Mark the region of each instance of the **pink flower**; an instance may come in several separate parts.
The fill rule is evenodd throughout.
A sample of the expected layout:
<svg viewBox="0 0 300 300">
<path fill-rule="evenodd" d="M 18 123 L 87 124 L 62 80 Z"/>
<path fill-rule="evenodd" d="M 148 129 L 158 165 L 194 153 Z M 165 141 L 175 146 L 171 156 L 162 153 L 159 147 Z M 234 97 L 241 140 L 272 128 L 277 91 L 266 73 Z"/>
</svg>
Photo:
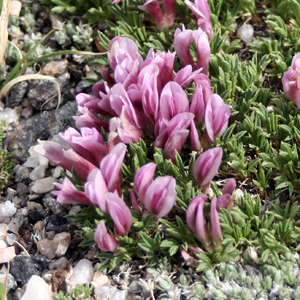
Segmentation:
<svg viewBox="0 0 300 300">
<path fill-rule="evenodd" d="M 223 238 L 222 231 L 221 227 L 218 213 L 217 208 L 217 204 L 218 200 L 217 198 L 213 198 L 212 200 L 210 213 L 211 225 L 211 236 L 213 244 L 214 250 L 216 251 L 220 251 L 222 248 L 222 242 Z"/>
<path fill-rule="evenodd" d="M 114 252 L 118 247 L 120 243 L 119 242 L 116 238 L 108 234 L 107 231 L 105 224 L 103 220 L 101 220 L 98 225 L 95 232 L 94 238 L 99 248 L 104 252 Z"/>
<path fill-rule="evenodd" d="M 161 30 L 163 30 L 163 29 L 167 24 L 160 6 L 158 0 L 146 0 L 146 2 L 144 5 L 140 6 L 138 6 L 138 8 L 148 13 L 155 21 L 157 27 Z"/>
<path fill-rule="evenodd" d="M 197 183 L 200 187 L 206 186 L 213 179 L 217 172 L 221 163 L 222 158 L 223 154 L 223 151 L 221 147 L 217 147 L 219 148 L 213 148 L 206 151 L 201 154 L 200 155 L 196 160 L 193 167 L 193 175 Z"/>
<path fill-rule="evenodd" d="M 176 181 L 173 177 L 169 176 L 165 176 L 163 177 L 158 177 L 151 183 L 146 192 L 144 200 L 144 204 L 149 213 L 154 214 L 159 218 L 166 216 L 170 212 L 174 205 L 176 201 L 177 194 L 176 189 Z"/>
<path fill-rule="evenodd" d="M 129 209 L 123 200 L 118 196 L 112 193 L 106 193 L 106 202 L 108 209 L 109 214 L 114 222 L 114 227 L 116 234 L 122 236 L 126 236 L 129 230 L 132 225 L 132 217 L 131 213 Z"/>
<path fill-rule="evenodd" d="M 134 188 L 138 196 L 139 199 L 143 204 L 146 192 L 153 180 L 154 175 L 156 168 L 156 164 L 154 163 L 149 163 L 147 164 L 142 166 L 136 173 L 134 179 Z"/>
<path fill-rule="evenodd" d="M 204 207 L 207 196 L 203 195 L 198 195 L 190 201 L 186 214 L 186 220 L 188 225 L 197 235 L 204 246 L 207 250 L 207 251 L 212 252 L 212 247 L 209 232 L 207 227 L 206 224 L 204 212 Z"/>
<path fill-rule="evenodd" d="M 100 169 L 95 169 L 90 172 L 90 173 L 88 177 L 84 187 L 86 196 L 89 198 L 92 203 L 97 204 L 102 212 L 107 213 L 108 213 L 108 210 L 106 204 L 105 195 L 108 191 L 108 189 L 104 180 L 101 172 Z"/>
<path fill-rule="evenodd" d="M 126 152 L 127 146 L 123 143 L 119 143 L 112 149 L 110 153 L 103 158 L 100 165 L 100 169 L 105 182 L 107 186 L 109 192 L 113 192 L 117 191 L 120 195 L 122 194 L 121 187 L 122 174 L 121 169 L 122 165 Z"/>
<path fill-rule="evenodd" d="M 213 94 L 210 85 L 210 81 L 208 77 L 204 74 L 200 73 L 195 78 L 196 88 L 193 95 L 192 100 L 190 107 L 190 112 L 194 114 L 195 116 L 195 120 L 199 125 L 204 119 L 206 106 L 210 98 Z"/>
<path fill-rule="evenodd" d="M 175 16 L 176 0 L 162 0 L 164 10 L 164 14 L 166 21 L 166 25 L 170 27 L 171 26 L 173 25 Z"/>
<path fill-rule="evenodd" d="M 55 186 L 61 190 L 59 191 L 52 191 L 51 193 L 57 196 L 57 202 L 61 204 L 82 204 L 90 206 L 94 205 L 93 204 L 83 191 L 78 191 L 74 184 L 66 177 L 65 176 L 63 183 L 63 184 L 58 183 L 54 183 Z"/>
<path fill-rule="evenodd" d="M 63 139 L 81 156 L 98 167 L 102 159 L 106 154 L 106 146 L 104 145 L 104 141 L 102 135 L 94 128 L 89 128 L 85 127 L 81 128 L 81 136 L 78 131 L 70 127 L 62 134 L 60 134 Z"/>
<path fill-rule="evenodd" d="M 52 142 L 39 141 L 38 145 L 34 147 L 34 150 L 40 154 L 46 157 L 53 162 L 58 165 L 59 165 L 65 169 L 69 170 L 71 172 L 73 168 L 80 181 L 85 182 L 89 173 L 97 167 L 76 153 L 71 149 L 67 150 L 59 144 Z"/>
<path fill-rule="evenodd" d="M 205 115 L 205 121 L 206 131 L 209 138 L 211 142 L 214 142 L 216 138 L 221 137 L 226 130 L 228 126 L 228 122 L 230 117 L 230 109 L 229 105 L 225 104 L 223 100 L 219 95 L 215 94 L 213 94 L 210 98 L 206 106 Z"/>
<path fill-rule="evenodd" d="M 300 53 L 294 56 L 292 62 L 291 66 L 288 71 L 286 71 L 283 75 L 282 80 L 283 90 L 285 95 L 289 100 L 293 101 L 295 105 L 299 108 L 300 108 Z"/>
<path fill-rule="evenodd" d="M 230 179 L 227 179 L 223 190 L 223 195 L 226 194 L 232 195 L 233 192 L 236 187 L 236 180 L 232 178 L 228 178 Z"/>
<path fill-rule="evenodd" d="M 213 30 L 212 25 L 210 22 L 210 8 L 206 0 L 195 0 L 195 4 L 188 0 L 184 0 L 185 4 L 191 9 L 195 16 L 197 20 L 197 25 L 204 31 L 208 34 L 209 38 L 213 38 Z"/>
<path fill-rule="evenodd" d="M 184 66 L 188 65 L 192 66 L 194 70 L 202 68 L 201 73 L 207 74 L 208 70 L 208 66 L 211 52 L 210 47 L 209 40 L 207 34 L 200 28 L 197 30 L 191 31 L 193 30 L 187 30 L 183 27 L 182 32 L 178 27 L 176 30 L 174 36 L 174 48 L 179 58 Z M 190 51 L 190 44 L 194 41 L 196 46 L 197 52 L 197 61 L 195 66 L 193 58 Z"/>
<path fill-rule="evenodd" d="M 165 120 L 170 121 L 172 118 L 180 113 L 184 112 L 188 112 L 189 108 L 189 101 L 186 93 L 185 92 L 178 83 L 171 81 L 172 82 L 167 83 L 163 89 L 161 93 L 160 100 L 160 111 L 161 115 Z"/>
</svg>

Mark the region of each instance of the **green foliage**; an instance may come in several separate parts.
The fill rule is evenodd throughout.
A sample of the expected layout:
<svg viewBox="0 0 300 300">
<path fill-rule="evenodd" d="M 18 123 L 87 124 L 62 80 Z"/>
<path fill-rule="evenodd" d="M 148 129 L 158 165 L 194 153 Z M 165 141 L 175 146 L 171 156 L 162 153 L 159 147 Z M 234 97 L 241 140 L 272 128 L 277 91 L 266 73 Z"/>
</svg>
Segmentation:
<svg viewBox="0 0 300 300">
<path fill-rule="evenodd" d="M 72 300 L 91 299 L 89 298 L 92 294 L 93 288 L 93 286 L 89 284 L 83 285 L 84 284 L 79 284 L 72 290 L 70 295 L 62 291 L 58 291 L 60 292 L 54 294 L 55 300 Z"/>
</svg>

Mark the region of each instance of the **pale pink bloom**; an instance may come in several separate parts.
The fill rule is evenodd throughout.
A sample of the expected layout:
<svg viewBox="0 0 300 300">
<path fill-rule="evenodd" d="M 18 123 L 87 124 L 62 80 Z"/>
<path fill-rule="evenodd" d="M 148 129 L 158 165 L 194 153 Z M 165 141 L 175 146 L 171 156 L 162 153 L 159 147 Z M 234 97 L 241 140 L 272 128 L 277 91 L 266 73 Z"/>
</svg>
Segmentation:
<svg viewBox="0 0 300 300">
<path fill-rule="evenodd" d="M 176 181 L 173 177 L 169 176 L 165 176 L 163 177 L 159 177 L 154 180 L 150 185 L 147 190 L 145 195 L 144 202 L 145 207 L 149 213 L 154 214 L 159 218 L 166 216 L 170 212 L 174 205 L 176 201 L 177 194 L 176 189 Z"/>
<path fill-rule="evenodd" d="M 104 145 L 104 141 L 102 135 L 94 128 L 89 128 L 85 127 L 81 128 L 81 135 L 76 129 L 69 127 L 64 133 L 60 134 L 61 136 L 74 150 L 78 154 L 98 167 L 102 159 L 106 154 L 106 146 Z"/>
<path fill-rule="evenodd" d="M 207 196 L 205 195 L 198 195 L 190 201 L 186 214 L 186 220 L 189 227 L 195 232 L 206 249 L 207 251 L 212 252 L 212 248 L 210 236 L 208 229 L 206 225 L 205 217 L 204 212 L 204 207 Z"/>
<path fill-rule="evenodd" d="M 121 190 L 122 172 L 122 165 L 126 152 L 127 146 L 123 143 L 119 143 L 112 149 L 110 153 L 103 158 L 100 165 L 100 169 L 105 182 L 107 186 L 109 192 L 113 192 L 117 191 L 121 196 L 122 192 Z"/>
<path fill-rule="evenodd" d="M 143 204 L 146 192 L 151 183 L 152 183 L 154 175 L 156 168 L 156 164 L 154 163 L 149 163 L 147 164 L 142 166 L 136 173 L 134 179 L 134 188 L 138 196 L 139 199 Z"/>
<path fill-rule="evenodd" d="M 214 177 L 216 175 L 222 160 L 223 152 L 222 148 L 220 147 L 216 147 L 218 148 L 212 148 L 202 153 L 196 160 L 193 167 L 193 175 L 198 185 L 201 187 L 205 186 L 210 183 L 210 182 Z"/>
<path fill-rule="evenodd" d="M 185 4 L 191 9 L 195 16 L 197 20 L 197 25 L 208 34 L 208 35 L 211 39 L 213 36 L 213 30 L 212 25 L 210 21 L 210 8 L 206 0 L 195 0 L 195 2 L 194 3 L 188 0 L 184 0 Z"/>
<path fill-rule="evenodd" d="M 205 115 L 205 120 L 206 132 L 211 142 L 214 142 L 216 138 L 221 137 L 228 127 L 228 124 L 230 116 L 230 109 L 229 105 L 225 104 L 222 98 L 218 94 L 213 94 L 210 98 L 206 106 Z"/>
<path fill-rule="evenodd" d="M 146 0 L 145 4 L 141 6 L 138 6 L 138 8 L 148 13 L 155 21 L 157 27 L 161 30 L 167 25 L 165 20 L 164 15 L 160 6 L 158 0 Z"/>
<path fill-rule="evenodd" d="M 218 198 L 218 199 L 217 203 L 216 208 L 218 212 L 221 212 L 221 208 L 227 209 L 230 210 L 232 206 L 232 196 L 229 194 L 224 194 L 222 195 Z"/>
<path fill-rule="evenodd" d="M 141 213 L 142 210 L 140 205 L 136 198 L 135 194 L 130 188 L 129 192 L 131 200 L 133 210 L 134 210 L 139 213 Z"/>
<path fill-rule="evenodd" d="M 166 21 L 166 25 L 169 27 L 171 27 L 173 25 L 175 16 L 176 0 L 162 0 L 164 11 L 164 16 Z"/>
<path fill-rule="evenodd" d="M 83 127 L 87 127 L 91 128 L 95 127 L 100 133 L 102 128 L 106 131 L 108 131 L 108 124 L 101 120 L 90 111 L 87 107 L 83 107 L 79 106 L 78 109 L 82 114 L 83 115 L 78 116 L 74 116 L 73 119 L 74 119 L 77 126 L 81 128 Z"/>
<path fill-rule="evenodd" d="M 289 100 L 293 101 L 295 105 L 299 108 L 300 108 L 300 53 L 294 56 L 292 62 L 291 66 L 283 75 L 282 80 L 283 90 L 285 95 Z"/>
<path fill-rule="evenodd" d="M 217 204 L 218 200 L 217 198 L 213 198 L 211 204 L 210 214 L 211 224 L 211 236 L 213 244 L 214 250 L 216 251 L 220 251 L 222 248 L 222 242 L 223 238 L 222 231 L 221 227 L 218 213 L 217 208 Z"/>
<path fill-rule="evenodd" d="M 185 92 L 178 83 L 177 83 L 173 81 L 167 83 L 163 89 L 161 93 L 160 100 L 160 113 L 163 118 L 168 121 L 169 121 L 175 116 L 181 113 L 190 111 L 189 110 L 189 101 L 186 93 Z"/>
<path fill-rule="evenodd" d="M 106 204 L 105 195 L 108 191 L 108 189 L 101 172 L 100 169 L 95 169 L 90 172 L 84 187 L 85 191 L 85 193 L 92 203 L 93 203 L 99 206 L 100 210 L 105 213 L 109 213 Z"/>
<path fill-rule="evenodd" d="M 233 192 L 236 187 L 236 180 L 232 178 L 228 178 L 230 179 L 227 179 L 223 190 L 223 195 L 226 194 L 232 195 Z"/>
<path fill-rule="evenodd" d="M 200 141 L 198 132 L 194 122 L 191 122 L 190 136 L 191 144 L 191 149 L 194 151 L 199 152 L 201 149 L 202 148 L 201 143 Z"/>
<path fill-rule="evenodd" d="M 209 41 L 207 34 L 200 28 L 197 30 L 185 30 L 184 25 L 182 32 L 178 27 L 176 30 L 174 36 L 174 48 L 178 57 L 184 66 L 189 65 L 193 66 L 193 70 L 200 69 L 202 73 L 207 74 L 208 70 L 208 66 L 211 52 Z M 190 50 L 190 45 L 193 41 L 196 45 L 197 53 L 196 66 L 192 56 Z"/>
<path fill-rule="evenodd" d="M 192 100 L 190 106 L 190 112 L 192 112 L 195 116 L 195 120 L 199 125 L 204 119 L 206 106 L 210 98 L 213 94 L 210 85 L 210 81 L 206 75 L 201 73 L 196 76 L 194 80 L 196 84 L 196 86 Z"/>
<path fill-rule="evenodd" d="M 83 191 L 78 191 L 78 190 L 72 182 L 66 177 L 65 176 L 63 183 L 63 184 L 58 183 L 54 183 L 54 185 L 61 191 L 52 191 L 51 193 L 57 196 L 57 202 L 61 204 L 82 204 L 90 206 L 94 205 L 93 204 Z"/>
<path fill-rule="evenodd" d="M 133 66 L 133 62 L 137 60 L 140 64 L 143 60 L 139 53 L 138 48 L 134 41 L 126 37 L 120 37 L 118 36 L 113 39 L 109 44 L 108 59 L 109 65 L 114 72 L 118 64 L 120 66 L 125 59 L 127 62 L 127 67 L 129 62 L 130 61 L 131 61 Z M 131 70 L 126 70 L 129 71 Z"/>
<path fill-rule="evenodd" d="M 107 204 L 109 214 L 114 222 L 114 227 L 116 235 L 125 236 L 127 235 L 129 230 L 132 225 L 132 217 L 131 213 L 129 209 L 123 200 L 118 196 L 112 193 L 106 193 L 106 206 Z"/>
<path fill-rule="evenodd" d="M 59 144 L 52 142 L 39 141 L 39 144 L 34 147 L 34 150 L 40 154 L 46 157 L 53 162 L 58 165 L 71 172 L 73 168 L 80 181 L 85 182 L 89 173 L 97 167 L 79 155 L 71 149 L 67 150 Z"/>
<path fill-rule="evenodd" d="M 178 71 L 174 78 L 174 81 L 178 83 L 182 88 L 182 89 L 186 89 L 193 80 L 196 79 L 197 75 L 201 72 L 201 69 L 199 69 L 193 72 L 192 70 L 192 66 L 190 65 L 186 65 L 186 66 Z"/>
<path fill-rule="evenodd" d="M 94 238 L 99 248 L 104 252 L 114 252 L 118 247 L 120 243 L 119 242 L 116 238 L 108 234 L 107 231 L 105 224 L 106 223 L 102 220 L 101 220 L 98 225 L 95 232 Z"/>
</svg>

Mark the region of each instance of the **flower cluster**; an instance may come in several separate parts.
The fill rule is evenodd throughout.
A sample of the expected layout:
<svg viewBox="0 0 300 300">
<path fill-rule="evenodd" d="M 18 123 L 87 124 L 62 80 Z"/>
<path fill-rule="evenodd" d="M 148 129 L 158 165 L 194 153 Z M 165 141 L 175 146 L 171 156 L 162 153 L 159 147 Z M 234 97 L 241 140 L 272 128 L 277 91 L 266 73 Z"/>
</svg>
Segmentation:
<svg viewBox="0 0 300 300">
<path fill-rule="evenodd" d="M 133 220 L 128 204 L 124 201 L 122 186 L 122 165 L 126 156 L 127 146 L 130 142 L 137 143 L 142 139 L 163 150 L 166 158 L 176 164 L 176 152 L 180 154 L 188 140 L 192 151 L 200 152 L 206 149 L 196 160 L 193 167 L 193 176 L 198 186 L 205 189 L 216 174 L 221 163 L 223 152 L 221 147 L 208 149 L 227 129 L 230 115 L 230 108 L 219 95 L 213 94 L 207 74 L 210 55 L 209 37 L 213 33 L 209 24 L 209 8 L 205 0 L 193 3 L 185 1 L 197 16 L 199 28 L 195 30 L 177 29 L 174 36 L 174 48 L 176 52 L 156 52 L 151 48 L 144 60 L 139 53 L 137 45 L 129 38 L 118 36 L 112 39 L 108 46 L 108 61 L 110 70 L 102 65 L 101 73 L 104 80 L 93 85 L 93 95 L 81 93 L 76 96 L 78 108 L 82 115 L 74 117 L 80 132 L 72 128 L 67 129 L 61 136 L 72 149 L 67 149 L 57 144 L 49 142 L 40 142 L 35 150 L 71 172 L 75 173 L 83 185 L 80 191 L 67 176 L 61 184 L 55 184 L 59 191 L 52 192 L 57 196 L 57 201 L 63 204 L 78 203 L 91 206 L 96 205 L 111 218 L 114 224 L 114 236 L 109 234 L 104 221 L 100 221 L 95 232 L 95 239 L 101 251 L 115 251 L 120 244 L 118 237 L 128 236 Z M 175 178 L 168 175 L 155 178 L 156 164 L 151 162 L 140 167 L 134 177 L 134 188 L 129 191 L 132 208 L 142 216 L 149 213 L 161 218 L 169 214 L 175 204 L 177 196 Z M 217 211 L 219 207 L 228 207 L 227 193 L 218 199 L 213 199 L 211 207 L 211 234 L 213 242 L 213 247 L 204 220 L 203 206 L 207 196 L 199 195 L 191 201 L 187 213 L 187 223 L 197 234 L 207 250 L 218 249 L 222 238 Z M 158 26 L 171 26 L 174 20 L 175 1 L 163 1 L 164 15 L 157 0 L 149 0 L 140 8 L 159 18 Z M 173 67 L 177 55 L 182 67 L 176 72 Z M 185 90 L 189 85 L 195 89 L 190 100 Z M 195 44 L 197 56 L 194 61 L 190 48 L 191 43 Z M 100 133 L 103 130 L 107 132 L 107 142 Z"/>
</svg>

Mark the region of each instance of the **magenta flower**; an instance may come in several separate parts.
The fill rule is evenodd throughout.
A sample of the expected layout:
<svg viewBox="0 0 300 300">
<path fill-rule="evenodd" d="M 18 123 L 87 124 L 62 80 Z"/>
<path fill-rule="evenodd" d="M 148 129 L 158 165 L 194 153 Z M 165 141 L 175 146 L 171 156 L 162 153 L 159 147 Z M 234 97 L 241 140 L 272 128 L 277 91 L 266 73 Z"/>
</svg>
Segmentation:
<svg viewBox="0 0 300 300">
<path fill-rule="evenodd" d="M 232 195 L 233 192 L 236 187 L 236 180 L 232 178 L 228 178 L 230 179 L 227 179 L 223 190 L 223 195 L 226 194 Z"/>
<path fill-rule="evenodd" d="M 174 36 L 174 48 L 179 58 L 184 66 L 188 65 L 192 66 L 194 70 L 202 68 L 201 73 L 207 74 L 208 70 L 208 66 L 211 52 L 210 47 L 209 40 L 207 34 L 200 28 L 197 30 L 191 31 L 193 30 L 187 30 L 183 27 L 182 32 L 178 27 L 176 30 Z M 196 46 L 197 52 L 197 61 L 195 66 L 193 58 L 190 51 L 190 44 L 194 41 Z"/>
<path fill-rule="evenodd" d="M 114 252 L 118 247 L 120 243 L 119 242 L 116 238 L 108 234 L 107 231 L 105 224 L 106 223 L 102 220 L 101 220 L 98 225 L 95 232 L 94 238 L 99 248 L 104 252 Z"/>
<path fill-rule="evenodd" d="M 293 101 L 295 105 L 299 108 L 300 108 L 300 53 L 294 56 L 292 62 L 291 66 L 283 75 L 282 80 L 283 90 L 285 95 L 289 100 Z"/>
<path fill-rule="evenodd" d="M 121 187 L 122 174 L 121 169 L 122 165 L 126 152 L 127 146 L 123 143 L 119 143 L 112 149 L 110 153 L 103 158 L 100 165 L 100 169 L 105 182 L 107 186 L 109 192 L 113 192 L 117 191 L 120 195 L 122 194 Z"/>
<path fill-rule="evenodd" d="M 172 118 L 180 113 L 189 111 L 189 101 L 186 93 L 185 92 L 178 83 L 172 81 L 168 83 L 167 83 L 163 89 L 161 93 L 160 100 L 160 111 L 161 115 L 165 120 L 170 121 Z"/>
<path fill-rule="evenodd" d="M 189 227 L 195 232 L 206 249 L 207 251 L 212 252 L 212 247 L 209 232 L 207 227 L 206 224 L 204 212 L 204 207 L 207 196 L 205 195 L 198 195 L 190 201 L 186 214 L 186 220 Z"/>
<path fill-rule="evenodd" d="M 210 98 L 213 94 L 210 85 L 210 81 L 208 77 L 204 74 L 201 73 L 196 76 L 195 80 L 196 86 L 190 107 L 190 112 L 194 114 L 195 116 L 195 120 L 199 125 L 204 119 L 206 106 Z"/>
<path fill-rule="evenodd" d="M 216 206 L 217 211 L 220 212 L 221 212 L 221 208 L 227 209 L 230 210 L 232 206 L 232 196 L 229 194 L 224 194 L 222 195 L 218 198 L 218 200 Z"/>
<path fill-rule="evenodd" d="M 177 194 L 176 189 L 176 181 L 173 177 L 169 176 L 165 176 L 163 177 L 158 177 L 151 183 L 146 192 L 144 200 L 144 204 L 149 213 L 154 214 L 159 218 L 166 216 L 170 212 L 174 205 L 176 201 Z"/>
<path fill-rule="evenodd" d="M 195 16 L 197 20 L 197 24 L 202 30 L 206 32 L 210 39 L 213 37 L 213 30 L 212 25 L 210 21 L 210 8 L 206 0 L 197 0 L 193 3 L 188 0 L 184 0 L 185 4 L 191 9 Z"/>
<path fill-rule="evenodd" d="M 202 148 L 201 143 L 200 141 L 198 132 L 194 122 L 191 122 L 190 137 L 191 145 L 191 149 L 194 151 L 199 152 L 201 149 Z"/>
<path fill-rule="evenodd" d="M 161 30 L 167 25 L 165 20 L 164 15 L 160 6 L 158 0 L 146 0 L 146 2 L 144 5 L 140 6 L 138 6 L 138 8 L 148 13 L 155 21 L 157 27 Z"/>
<path fill-rule="evenodd" d="M 230 117 L 230 109 L 229 105 L 225 104 L 223 100 L 219 95 L 215 94 L 213 94 L 210 98 L 206 106 L 205 115 L 205 123 L 207 136 L 208 136 L 211 142 L 214 142 L 216 138 L 217 138 L 221 137 L 226 130 L 228 126 L 228 122 Z"/>
<path fill-rule="evenodd" d="M 149 163 L 147 164 L 142 166 L 136 173 L 134 179 L 134 188 L 138 196 L 139 199 L 143 204 L 146 192 L 153 180 L 154 175 L 156 168 L 156 164 L 154 163 Z"/>
<path fill-rule="evenodd" d="M 62 134 L 60 134 L 61 136 L 75 151 L 78 154 L 95 165 L 99 166 L 102 159 L 106 154 L 106 146 L 104 145 L 104 141 L 102 135 L 94 128 L 89 128 L 85 127 L 81 128 L 81 136 L 78 131 L 70 127 Z"/>
<path fill-rule="evenodd" d="M 219 218 L 217 207 L 218 200 L 217 198 L 213 198 L 211 204 L 210 214 L 211 224 L 211 236 L 213 244 L 214 250 L 216 251 L 220 251 L 222 248 L 222 242 L 223 238 L 222 231 Z"/>
<path fill-rule="evenodd" d="M 108 213 L 108 208 L 107 210 L 105 195 L 108 191 L 108 189 L 104 180 L 101 172 L 100 169 L 95 169 L 90 172 L 90 173 L 88 177 L 84 187 L 86 196 L 90 199 L 91 202 L 99 206 L 100 210 L 105 213 Z"/>
<path fill-rule="evenodd" d="M 122 236 L 126 236 L 129 230 L 132 225 L 132 217 L 131 213 L 129 209 L 123 200 L 118 196 L 112 193 L 106 193 L 106 206 L 107 204 L 109 214 L 114 222 L 114 227 L 116 234 Z"/>
<path fill-rule="evenodd" d="M 176 0 L 162 0 L 164 10 L 164 14 L 166 22 L 166 26 L 171 27 L 173 25 L 175 16 Z"/>
<path fill-rule="evenodd" d="M 201 187 L 205 186 L 210 183 L 210 182 L 214 177 L 216 175 L 222 160 L 223 152 L 222 147 L 217 147 L 219 148 L 213 148 L 206 151 L 201 154 L 200 155 L 196 160 L 193 167 L 193 175 L 198 185 Z"/>
<path fill-rule="evenodd" d="M 83 204 L 85 205 L 92 206 L 93 204 L 83 191 L 78 191 L 74 184 L 66 177 L 65 176 L 63 183 L 63 184 L 58 183 L 54 183 L 54 185 L 61 191 L 52 191 L 51 193 L 57 196 L 57 202 L 61 204 Z"/>
<path fill-rule="evenodd" d="M 34 147 L 34 150 L 40 154 L 46 157 L 53 162 L 58 165 L 71 172 L 73 168 L 80 181 L 85 182 L 89 173 L 97 167 L 76 153 L 71 149 L 67 150 L 59 144 L 52 142 L 39 141 L 39 144 Z"/>
</svg>

